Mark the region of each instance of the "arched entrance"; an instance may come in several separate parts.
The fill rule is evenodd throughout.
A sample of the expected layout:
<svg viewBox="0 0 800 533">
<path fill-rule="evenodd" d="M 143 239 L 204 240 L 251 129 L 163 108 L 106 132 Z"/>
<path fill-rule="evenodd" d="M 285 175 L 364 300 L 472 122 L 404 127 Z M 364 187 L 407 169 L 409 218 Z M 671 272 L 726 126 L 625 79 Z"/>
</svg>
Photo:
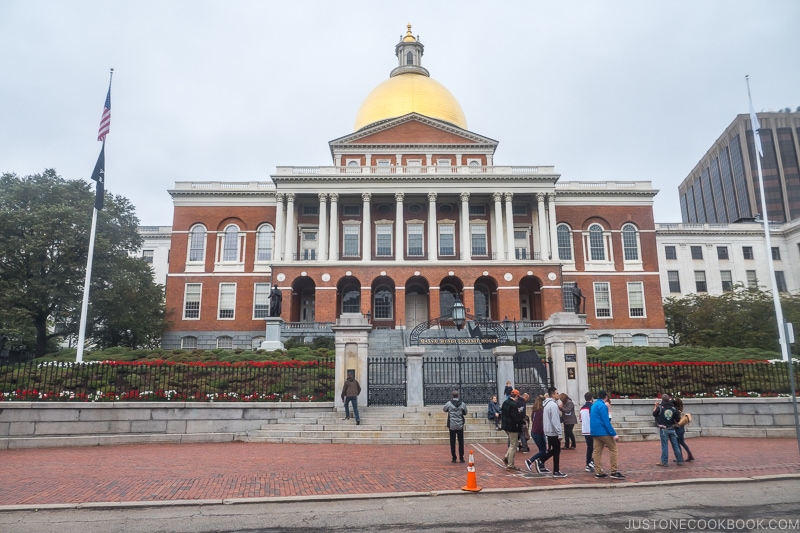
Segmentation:
<svg viewBox="0 0 800 533">
<path fill-rule="evenodd" d="M 497 294 L 498 283 L 492 278 L 487 276 L 482 276 L 475 281 L 474 286 L 474 308 L 472 312 L 476 317 L 499 320 L 496 310 L 498 309 Z"/>
<path fill-rule="evenodd" d="M 542 305 L 542 300 L 541 291 L 542 283 L 540 279 L 534 276 L 526 276 L 520 280 L 519 295 L 519 320 L 544 320 Z"/>
<path fill-rule="evenodd" d="M 313 280 L 307 277 L 303 277 L 295 280 L 292 286 L 292 308 L 291 317 L 292 321 L 304 323 L 311 323 L 315 322 L 315 290 L 316 286 Z"/>
<path fill-rule="evenodd" d="M 410 278 L 406 281 L 405 288 L 405 327 L 410 331 L 420 323 L 425 322 L 429 319 L 428 307 L 429 285 L 426 279 L 418 276 Z"/>
</svg>

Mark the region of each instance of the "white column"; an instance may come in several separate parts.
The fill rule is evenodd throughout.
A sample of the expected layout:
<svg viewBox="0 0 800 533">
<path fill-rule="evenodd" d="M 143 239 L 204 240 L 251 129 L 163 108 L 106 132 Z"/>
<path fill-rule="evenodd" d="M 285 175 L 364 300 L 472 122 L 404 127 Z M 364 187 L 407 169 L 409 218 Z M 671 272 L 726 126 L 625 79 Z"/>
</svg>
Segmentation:
<svg viewBox="0 0 800 533">
<path fill-rule="evenodd" d="M 396 212 L 394 229 L 395 233 L 395 254 L 394 252 L 395 261 L 400 261 L 404 260 L 405 251 L 404 242 L 404 234 L 405 230 L 404 225 L 404 211 L 403 207 L 404 197 L 404 193 L 400 192 L 395 193 L 396 207 Z"/>
<path fill-rule="evenodd" d="M 276 193 L 276 209 L 275 232 L 275 239 L 273 251 L 273 260 L 278 261 L 282 261 L 282 254 L 284 249 L 285 237 L 284 198 L 284 193 Z"/>
<path fill-rule="evenodd" d="M 469 202 L 470 192 L 462 192 L 460 195 L 461 204 L 460 223 L 461 228 L 460 235 L 460 239 L 461 259 L 467 260 L 471 258 L 471 244 L 469 222 Z"/>
<path fill-rule="evenodd" d="M 327 225 L 327 193 L 322 192 L 317 194 L 320 201 L 319 206 L 319 223 L 317 249 L 317 261 L 326 261 L 328 252 L 327 235 L 328 230 Z"/>
<path fill-rule="evenodd" d="M 505 203 L 505 211 L 506 233 L 508 256 L 508 260 L 515 260 L 514 232 L 513 213 L 512 201 L 513 195 L 512 193 L 504 193 Z"/>
<path fill-rule="evenodd" d="M 330 251 L 328 256 L 330 260 L 339 260 L 339 251 L 338 247 L 339 243 L 338 199 L 338 193 L 330 193 L 330 230 L 329 247 Z"/>
<path fill-rule="evenodd" d="M 504 244 L 502 214 L 502 206 L 501 201 L 502 197 L 502 193 L 494 193 L 492 197 L 494 201 L 494 232 L 493 245 L 497 260 L 504 260 L 505 258 Z"/>
<path fill-rule="evenodd" d="M 545 193 L 539 193 L 536 195 L 537 203 L 538 223 L 540 247 L 539 253 L 541 260 L 547 260 L 549 256 L 549 248 L 547 244 L 547 227 L 544 202 L 545 202 Z"/>
<path fill-rule="evenodd" d="M 431 191 L 428 195 L 429 206 L 428 213 L 428 261 L 438 261 L 437 244 L 437 232 L 436 209 L 436 203 L 437 193 Z"/>
<path fill-rule="evenodd" d="M 555 193 L 549 193 L 547 196 L 548 201 L 549 219 L 550 246 L 549 250 L 550 250 L 549 258 L 552 259 L 556 258 L 556 252 L 558 244 L 556 226 L 557 222 L 555 208 L 555 200 L 556 196 Z"/>
<path fill-rule="evenodd" d="M 372 242 L 371 235 L 371 210 L 370 205 L 371 197 L 371 193 L 362 193 L 362 200 L 363 201 L 362 210 L 363 214 L 362 219 L 362 230 L 363 234 L 362 249 L 362 261 L 371 261 L 371 246 Z"/>
<path fill-rule="evenodd" d="M 297 258 L 295 257 L 297 240 L 297 228 L 294 210 L 295 193 L 289 193 L 285 196 L 287 197 L 286 220 L 286 235 L 285 258 L 288 261 L 293 261 Z"/>
</svg>

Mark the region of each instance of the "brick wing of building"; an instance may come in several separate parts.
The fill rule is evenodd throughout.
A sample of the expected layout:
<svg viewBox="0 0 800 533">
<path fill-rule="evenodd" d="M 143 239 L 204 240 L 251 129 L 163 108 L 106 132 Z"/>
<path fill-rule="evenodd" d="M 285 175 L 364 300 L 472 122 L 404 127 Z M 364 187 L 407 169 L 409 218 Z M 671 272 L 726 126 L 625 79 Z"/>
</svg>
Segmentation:
<svg viewBox="0 0 800 533">
<path fill-rule="evenodd" d="M 448 314 L 457 297 L 474 317 L 514 321 L 521 331 L 532 332 L 554 312 L 574 310 L 571 287 L 577 284 L 584 297 L 580 311 L 588 314 L 590 344 L 666 344 L 652 206 L 656 192 L 648 182 L 562 182 L 552 166 L 495 164 L 496 141 L 468 130 L 465 116 L 457 100 L 422 67 L 423 46 L 409 29 L 395 48 L 399 66 L 363 100 L 353 132 L 329 142 L 332 165 L 279 167 L 268 182 L 178 182 L 172 191 L 174 210 L 171 258 L 166 288 L 169 329 L 163 340 L 164 348 L 258 347 L 263 339 L 271 287 L 281 289 L 284 333 L 324 331 L 344 313 L 360 313 L 369 317 L 374 328 L 409 332 L 417 325 Z"/>
</svg>

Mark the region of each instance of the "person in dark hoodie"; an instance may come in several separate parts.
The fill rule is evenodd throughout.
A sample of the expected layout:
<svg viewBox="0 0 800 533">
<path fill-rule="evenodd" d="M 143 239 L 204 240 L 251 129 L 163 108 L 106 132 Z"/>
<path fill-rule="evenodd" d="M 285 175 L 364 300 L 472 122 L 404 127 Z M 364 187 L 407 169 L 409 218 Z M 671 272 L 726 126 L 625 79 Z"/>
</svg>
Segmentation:
<svg viewBox="0 0 800 533">
<path fill-rule="evenodd" d="M 521 470 L 515 464 L 515 457 L 519 440 L 519 436 L 522 426 L 522 415 L 519 410 L 516 402 L 520 392 L 516 389 L 512 389 L 509 397 L 504 402 L 501 407 L 501 411 L 502 429 L 507 433 L 509 446 L 503 460 L 508 470 Z"/>
<path fill-rule="evenodd" d="M 461 463 L 464 463 L 464 438 L 465 416 L 467 413 L 467 406 L 460 399 L 458 390 L 452 390 L 452 399 L 444 405 L 443 411 L 448 413 L 447 426 L 449 430 L 451 455 L 453 464 L 457 461 L 456 454 L 455 443 L 457 438 L 459 447 L 458 450 L 459 454 L 458 457 Z"/>
<path fill-rule="evenodd" d="M 356 381 L 354 372 L 348 371 L 346 380 L 342 390 L 341 396 L 345 409 L 345 420 L 350 419 L 349 405 L 352 404 L 354 416 L 356 420 L 356 425 L 360 425 L 360 420 L 357 402 L 358 396 L 361 392 L 361 387 L 357 380 Z"/>
<path fill-rule="evenodd" d="M 653 415 L 656 420 L 656 424 L 660 431 L 661 449 L 661 455 L 660 462 L 656 466 L 669 467 L 669 458 L 668 443 L 671 443 L 673 451 L 675 455 L 677 463 L 680 467 L 684 464 L 684 460 L 681 449 L 679 445 L 675 425 L 679 420 L 681 415 L 679 410 L 673 401 L 671 395 L 664 393 L 659 404 L 658 400 L 654 406 Z"/>
</svg>

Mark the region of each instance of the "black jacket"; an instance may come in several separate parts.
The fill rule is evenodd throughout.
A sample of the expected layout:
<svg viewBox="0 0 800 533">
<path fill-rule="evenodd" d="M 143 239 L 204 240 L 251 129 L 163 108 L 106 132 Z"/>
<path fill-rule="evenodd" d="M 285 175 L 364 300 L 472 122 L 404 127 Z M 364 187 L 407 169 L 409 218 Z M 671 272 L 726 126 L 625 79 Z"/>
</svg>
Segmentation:
<svg viewBox="0 0 800 533">
<path fill-rule="evenodd" d="M 517 403 L 511 398 L 504 401 L 501 407 L 501 412 L 502 428 L 504 431 L 515 432 L 521 431 L 522 427 L 522 413 L 520 413 Z"/>
</svg>

